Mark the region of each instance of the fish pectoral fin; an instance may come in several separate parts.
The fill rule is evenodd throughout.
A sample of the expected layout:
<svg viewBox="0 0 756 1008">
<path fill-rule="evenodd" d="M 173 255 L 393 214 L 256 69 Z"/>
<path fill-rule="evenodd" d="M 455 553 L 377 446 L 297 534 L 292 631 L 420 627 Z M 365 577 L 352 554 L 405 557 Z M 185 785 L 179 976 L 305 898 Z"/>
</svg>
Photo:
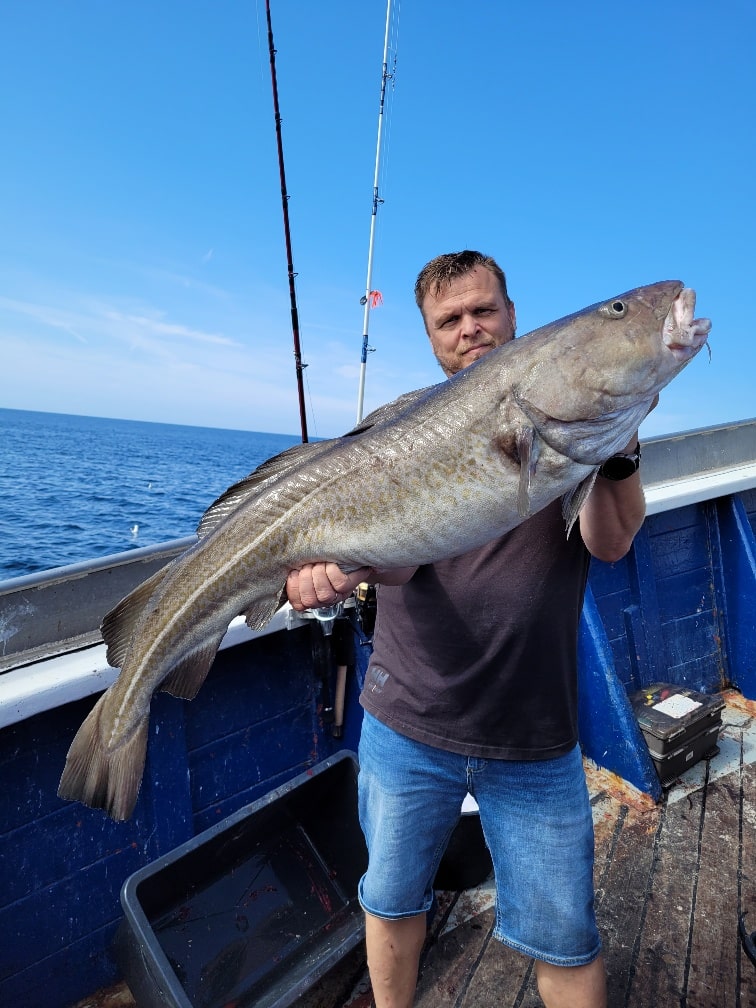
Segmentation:
<svg viewBox="0 0 756 1008">
<path fill-rule="evenodd" d="M 162 682 L 159 688 L 161 692 L 166 692 L 178 698 L 188 700 L 193 700 L 204 683 L 226 630 L 225 629 L 221 633 L 209 641 L 204 642 L 194 650 L 182 657 L 174 666 Z"/>
<path fill-rule="evenodd" d="M 566 525 L 567 538 L 585 502 L 593 487 L 598 472 L 597 468 L 562 498 L 562 512 Z"/>
<path fill-rule="evenodd" d="M 285 589 L 282 589 L 278 594 L 264 596 L 256 600 L 244 613 L 246 624 L 251 630 L 260 631 L 264 629 L 280 606 L 286 600 Z"/>
<path fill-rule="evenodd" d="M 148 717 L 143 719 L 128 740 L 117 748 L 109 751 L 102 741 L 101 721 L 107 692 L 100 699 L 80 727 L 70 747 L 58 789 L 58 796 L 65 800 L 76 800 L 92 808 L 102 809 L 113 819 L 119 821 L 131 818 L 136 801 L 143 773 L 148 739 Z"/>
<path fill-rule="evenodd" d="M 518 390 L 514 390 L 514 400 L 534 427 L 537 436 L 551 449 L 579 464 L 592 466 L 599 464 L 624 445 L 648 413 L 651 401 L 648 397 L 627 407 L 595 416 L 567 420 L 551 417 L 521 395 Z"/>
<path fill-rule="evenodd" d="M 533 427 L 529 426 L 519 431 L 517 437 L 517 450 L 520 462 L 517 502 L 518 513 L 522 518 L 530 514 L 530 497 L 531 477 L 535 472 L 537 464 L 539 443 Z"/>
<path fill-rule="evenodd" d="M 104 616 L 100 630 L 107 647 L 107 663 L 115 668 L 121 668 L 132 640 L 135 628 L 144 608 L 160 586 L 175 561 L 172 561 L 143 582 Z"/>
</svg>

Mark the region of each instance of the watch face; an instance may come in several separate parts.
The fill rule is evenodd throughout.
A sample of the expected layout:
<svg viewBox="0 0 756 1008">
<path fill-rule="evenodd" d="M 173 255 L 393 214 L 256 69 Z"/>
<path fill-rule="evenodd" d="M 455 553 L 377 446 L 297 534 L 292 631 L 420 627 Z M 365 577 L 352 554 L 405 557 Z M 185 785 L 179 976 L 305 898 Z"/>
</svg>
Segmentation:
<svg viewBox="0 0 756 1008">
<path fill-rule="evenodd" d="M 638 469 L 638 459 L 634 456 L 630 457 L 626 456 L 618 455 L 610 458 L 600 468 L 600 474 L 605 478 L 612 480 L 619 481 L 627 478 L 633 475 Z"/>
</svg>

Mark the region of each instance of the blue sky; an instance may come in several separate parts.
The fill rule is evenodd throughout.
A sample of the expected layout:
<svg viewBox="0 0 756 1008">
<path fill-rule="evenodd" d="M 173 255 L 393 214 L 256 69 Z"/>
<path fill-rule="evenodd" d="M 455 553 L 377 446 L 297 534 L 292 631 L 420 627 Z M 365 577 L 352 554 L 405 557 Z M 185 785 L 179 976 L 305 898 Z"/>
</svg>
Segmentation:
<svg viewBox="0 0 756 1008">
<path fill-rule="evenodd" d="M 754 173 L 756 6 L 749 0 L 637 0 L 631 4 L 596 2 L 394 0 L 382 163 L 373 277 L 384 303 L 371 312 L 365 410 L 443 377 L 428 347 L 411 291 L 419 268 L 435 254 L 471 246 L 497 257 L 507 272 L 521 333 L 637 285 L 676 277 L 698 291 L 698 314 L 712 318 L 711 360 L 705 351 L 671 385 L 642 429 L 647 436 L 756 416 L 756 354 L 750 303 L 756 275 Z M 289 433 L 299 427 L 264 0 L 0 0 L 0 346 L 0 406 Z M 386 5 L 384 0 L 271 0 L 310 435 L 329 436 L 351 428 L 355 417 Z"/>
</svg>

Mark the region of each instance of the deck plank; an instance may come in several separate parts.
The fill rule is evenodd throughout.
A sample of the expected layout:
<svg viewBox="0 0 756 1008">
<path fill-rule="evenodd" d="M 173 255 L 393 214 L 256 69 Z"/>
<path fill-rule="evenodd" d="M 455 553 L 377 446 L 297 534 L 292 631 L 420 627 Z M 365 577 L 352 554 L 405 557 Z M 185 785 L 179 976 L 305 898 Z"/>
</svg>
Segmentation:
<svg viewBox="0 0 756 1008">
<path fill-rule="evenodd" d="M 705 813 L 702 824 L 698 881 L 696 890 L 687 994 L 689 1008 L 714 1008 L 734 1004 L 737 974 L 737 919 L 738 897 L 737 889 L 739 850 L 740 784 L 739 776 L 731 775 L 709 785 L 705 792 Z"/>
<path fill-rule="evenodd" d="M 700 795 L 692 795 L 672 803 L 667 802 L 661 807 L 659 828 L 655 837 L 652 869 L 644 914 L 636 941 L 636 952 L 629 979 L 627 1008 L 646 1008 L 650 1005 L 681 1005 L 686 981 L 689 942 L 692 927 L 693 899 L 698 869 L 698 852 L 702 810 Z"/>
<path fill-rule="evenodd" d="M 756 766 L 747 763 L 743 768 L 741 796 L 740 822 L 741 826 L 741 851 L 739 912 L 746 913 L 746 923 L 749 933 L 756 930 Z M 745 1008 L 756 1008 L 756 968 L 739 946 L 738 951 L 738 969 L 740 1004 Z"/>
<path fill-rule="evenodd" d="M 478 1008 L 482 1005 L 511 1005 L 520 1008 L 539 1008 L 542 1004 L 537 992 L 533 962 L 492 938 L 479 967 L 471 981 L 460 1003 L 460 1008 Z"/>
<path fill-rule="evenodd" d="M 658 822 L 658 814 L 650 822 L 648 815 L 626 814 L 601 888 L 597 896 L 597 921 L 602 938 L 607 976 L 608 999 L 610 1004 L 624 1004 L 635 950 L 635 937 L 640 930 L 653 862 L 654 838 Z"/>
<path fill-rule="evenodd" d="M 481 958 L 490 940 L 490 934 L 493 923 L 493 910 L 489 909 L 471 918 L 449 931 L 443 932 L 428 944 L 422 958 L 416 1000 L 417 1008 L 454 1008 L 462 991 L 466 990 L 477 969 Z"/>
</svg>

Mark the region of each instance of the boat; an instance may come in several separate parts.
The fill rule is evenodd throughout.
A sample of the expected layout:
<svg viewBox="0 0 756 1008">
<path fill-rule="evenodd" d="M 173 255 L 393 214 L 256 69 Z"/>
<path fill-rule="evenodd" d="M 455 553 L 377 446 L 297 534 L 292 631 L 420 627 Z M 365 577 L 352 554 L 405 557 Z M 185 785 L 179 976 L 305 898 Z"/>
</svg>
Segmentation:
<svg viewBox="0 0 756 1008">
<path fill-rule="evenodd" d="M 628 556 L 614 565 L 593 560 L 580 630 L 580 738 L 591 788 L 597 839 L 597 891 L 612 1005 L 747 1004 L 756 991 L 756 971 L 738 934 L 756 929 L 756 820 L 753 813 L 756 754 L 756 419 L 648 439 L 642 449 L 648 515 Z M 103 611 L 193 541 L 184 539 L 0 583 L 0 761 L 3 765 L 0 912 L 0 1003 L 24 1008 L 135 1004 L 114 949 L 125 920 L 121 894 L 126 881 L 277 797 L 356 752 L 361 714 L 358 697 L 370 652 L 370 600 L 355 599 L 327 625 L 283 607 L 263 633 L 251 633 L 240 618 L 232 622 L 201 694 L 192 703 L 161 694 L 154 698 L 146 772 L 133 819 L 121 823 L 55 794 L 69 744 L 97 695 L 114 680 L 98 630 Z M 490 940 L 492 918 L 490 880 L 456 891 L 442 890 L 423 962 L 418 1005 L 536 1005 L 531 965 Z M 672 779 L 663 780 L 630 698 L 658 682 L 722 699 L 722 720 L 705 751 L 673 767 Z M 363 949 L 358 928 L 322 976 L 317 970 L 296 988 L 297 1003 L 307 1007 L 369 1004 Z M 347 670 L 342 722 L 333 728 L 337 666 Z"/>
</svg>

